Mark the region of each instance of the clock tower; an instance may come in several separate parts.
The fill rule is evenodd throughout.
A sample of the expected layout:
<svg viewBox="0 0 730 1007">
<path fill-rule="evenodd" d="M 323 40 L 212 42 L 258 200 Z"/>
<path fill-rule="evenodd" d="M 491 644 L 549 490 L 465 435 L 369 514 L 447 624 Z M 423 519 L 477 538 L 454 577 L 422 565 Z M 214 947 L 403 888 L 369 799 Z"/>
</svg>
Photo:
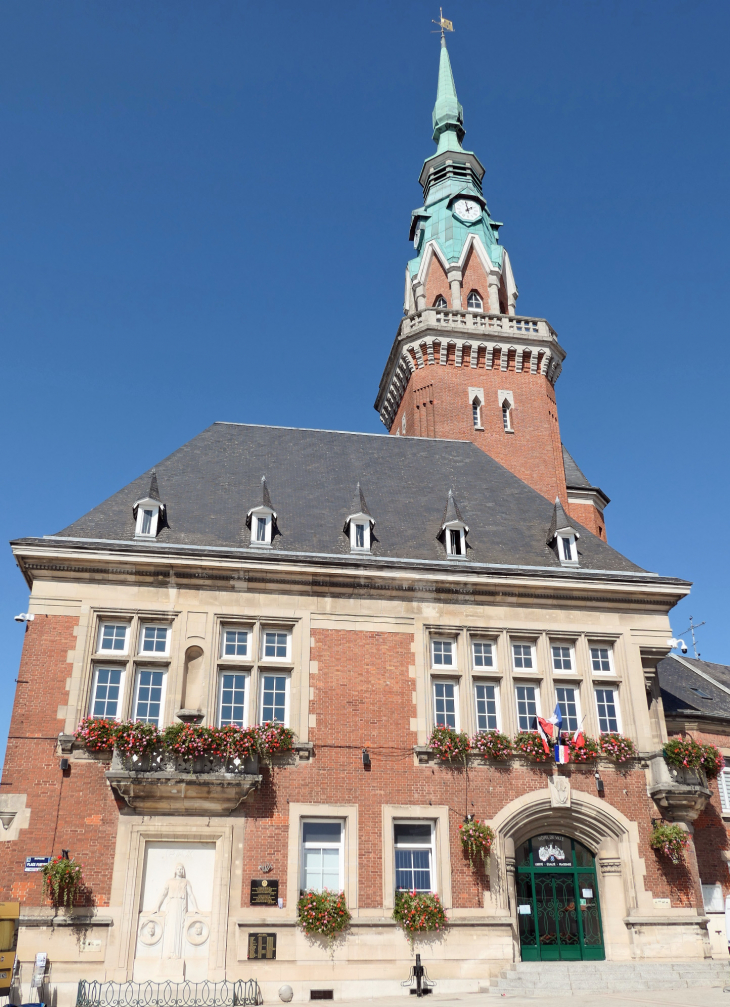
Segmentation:
<svg viewBox="0 0 730 1007">
<path fill-rule="evenodd" d="M 605 540 L 603 509 L 609 498 L 590 484 L 570 458 L 570 474 L 579 473 L 582 488 L 568 486 L 554 388 L 566 355 L 553 328 L 545 319 L 520 316 L 516 310 L 518 291 L 508 252 L 499 242 L 500 223 L 492 218 L 483 190 L 485 169 L 476 154 L 463 148 L 463 108 L 458 100 L 448 51 L 442 34 L 436 101 L 432 117 L 435 153 L 424 162 L 419 178 L 424 204 L 412 212 L 409 236 L 415 251 L 405 270 L 404 313 L 381 380 L 375 406 L 390 434 L 470 440 L 552 502 L 557 498 L 575 519 Z"/>
</svg>

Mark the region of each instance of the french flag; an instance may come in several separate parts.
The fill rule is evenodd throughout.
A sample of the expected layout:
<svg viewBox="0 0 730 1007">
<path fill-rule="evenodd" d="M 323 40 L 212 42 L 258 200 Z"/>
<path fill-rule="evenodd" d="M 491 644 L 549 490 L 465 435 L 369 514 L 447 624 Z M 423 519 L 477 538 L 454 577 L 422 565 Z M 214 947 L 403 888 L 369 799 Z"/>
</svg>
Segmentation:
<svg viewBox="0 0 730 1007">
<path fill-rule="evenodd" d="M 554 746 L 554 756 L 556 764 L 567 764 L 570 760 L 570 748 L 566 745 L 561 745 L 559 744 Z"/>
</svg>

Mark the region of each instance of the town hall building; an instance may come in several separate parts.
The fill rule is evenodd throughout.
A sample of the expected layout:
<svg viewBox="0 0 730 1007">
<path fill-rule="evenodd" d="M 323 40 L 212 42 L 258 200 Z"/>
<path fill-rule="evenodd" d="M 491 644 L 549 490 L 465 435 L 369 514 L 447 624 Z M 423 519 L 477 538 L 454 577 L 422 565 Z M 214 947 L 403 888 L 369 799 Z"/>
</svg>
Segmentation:
<svg viewBox="0 0 730 1007">
<path fill-rule="evenodd" d="M 433 122 L 434 151 L 421 168 L 422 203 L 411 215 L 403 313 L 374 402 L 388 434 L 376 435 L 217 422 L 59 533 L 15 540 L 12 550 L 30 591 L 25 639 L 0 794 L 0 897 L 20 905 L 16 948 L 25 998 L 37 954 L 47 954 L 43 982 L 59 1007 L 74 1003 L 82 979 L 89 1004 L 101 1001 L 97 983 L 256 983 L 264 1002 L 402 994 L 417 951 L 439 993 L 484 990 L 515 962 L 726 963 L 728 941 L 704 910 L 703 885 L 728 889 L 727 837 L 718 787 L 701 770 L 673 771 L 662 754 L 668 736 L 658 666 L 670 650 L 670 611 L 691 589 L 687 581 L 646 571 L 608 545 L 605 492 L 586 477 L 563 443 L 555 395 L 566 355 L 550 322 L 517 313 L 519 262 L 512 263 L 486 200 L 482 161 L 463 146 L 465 133 L 447 48 L 442 39 Z M 91 747 L 77 731 L 87 719 L 217 727 L 280 723 L 294 732 L 289 751 L 227 764 L 205 757 L 185 765 Z M 494 760 L 473 749 L 464 760 L 442 760 L 429 742 L 436 726 L 468 735 L 530 733 L 558 706 L 566 735 L 618 736 L 632 743 L 626 760 L 535 761 L 520 749 Z M 342 890 L 352 922 L 333 942 L 307 936 L 296 924 L 301 891 Z M 436 893 L 449 921 L 445 929 L 409 939 L 392 915 L 402 890 Z M 52 906 L 36 863 L 64 852 L 83 868 L 83 886 L 72 909 Z M 648 843 L 657 820 L 681 825 L 690 841 L 677 864 Z M 460 840 L 460 826 L 473 819 L 490 826 L 495 838 L 488 859 L 471 861 Z M 713 720 L 713 739 L 730 754 L 730 733 Z"/>
</svg>

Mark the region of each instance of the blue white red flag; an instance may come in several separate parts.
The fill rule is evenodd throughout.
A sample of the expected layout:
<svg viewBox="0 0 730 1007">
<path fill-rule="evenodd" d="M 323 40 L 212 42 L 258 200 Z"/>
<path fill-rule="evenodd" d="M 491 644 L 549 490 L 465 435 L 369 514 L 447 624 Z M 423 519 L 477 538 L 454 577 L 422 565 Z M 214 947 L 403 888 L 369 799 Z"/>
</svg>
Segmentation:
<svg viewBox="0 0 730 1007">
<path fill-rule="evenodd" d="M 556 738 L 559 738 L 563 722 L 562 715 L 559 703 L 557 703 L 555 709 L 553 716 L 550 719 L 550 723 L 554 724 L 556 729 Z"/>
<path fill-rule="evenodd" d="M 554 745 L 554 752 L 555 762 L 558 764 L 567 764 L 570 760 L 570 748 L 566 745 Z"/>
</svg>

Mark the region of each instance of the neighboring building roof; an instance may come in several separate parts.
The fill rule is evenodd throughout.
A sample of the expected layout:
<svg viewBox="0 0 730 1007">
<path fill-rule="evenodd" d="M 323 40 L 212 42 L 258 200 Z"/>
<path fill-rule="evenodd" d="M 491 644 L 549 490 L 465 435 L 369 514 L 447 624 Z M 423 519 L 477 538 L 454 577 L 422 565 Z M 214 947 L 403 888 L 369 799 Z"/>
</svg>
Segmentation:
<svg viewBox="0 0 730 1007">
<path fill-rule="evenodd" d="M 261 502 L 263 474 L 276 502 L 279 532 L 270 556 L 292 553 L 346 554 L 350 546 L 342 530 L 351 503 L 352 487 L 359 481 L 367 488 L 369 504 L 378 521 L 372 552 L 374 556 L 411 560 L 444 560 L 444 550 L 438 539 L 443 520 L 445 491 L 451 486 L 470 532 L 466 559 L 481 563 L 561 569 L 558 559 L 546 543 L 554 505 L 470 442 L 222 423 L 214 424 L 155 466 L 161 494 L 166 504 L 168 526 L 161 531 L 156 542 L 206 547 L 248 548 L 251 537 L 245 527 L 247 511 Z M 149 471 L 52 538 L 129 541 L 134 539 L 133 503 L 150 485 Z M 645 572 L 574 521 L 581 530 L 579 551 L 582 570 L 640 573 Z"/>
<path fill-rule="evenodd" d="M 665 713 L 667 717 L 678 716 L 682 717 L 695 716 L 702 718 L 730 718 L 730 667 L 676 655 L 670 655 L 658 662 L 657 669 Z"/>
</svg>

